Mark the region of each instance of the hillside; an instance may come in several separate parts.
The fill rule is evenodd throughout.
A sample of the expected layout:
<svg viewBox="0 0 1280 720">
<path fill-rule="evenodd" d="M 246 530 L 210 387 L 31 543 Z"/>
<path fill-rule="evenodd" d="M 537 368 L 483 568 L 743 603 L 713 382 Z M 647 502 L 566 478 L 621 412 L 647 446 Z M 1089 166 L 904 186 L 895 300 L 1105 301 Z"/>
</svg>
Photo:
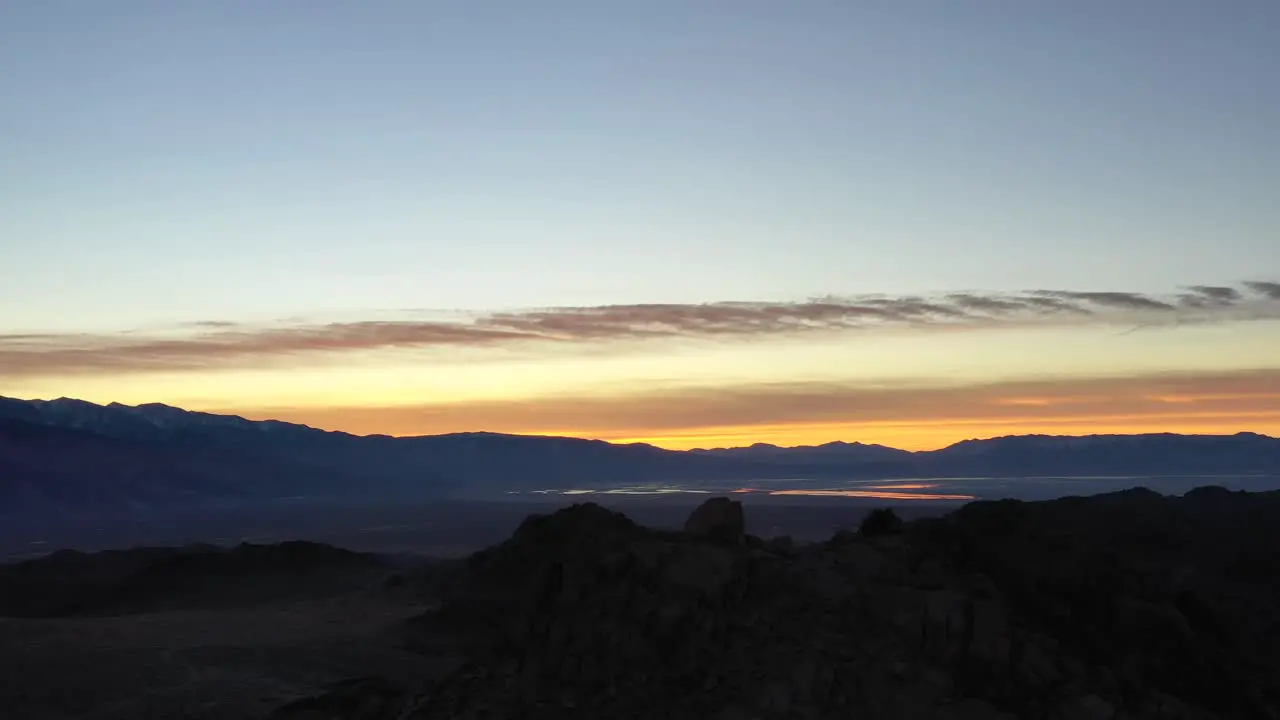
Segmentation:
<svg viewBox="0 0 1280 720">
<path fill-rule="evenodd" d="M 47 556 L 0 567 L 0 617 L 99 617 L 181 609 L 215 608 L 336 594 L 392 572 L 391 562 L 375 555 L 353 552 L 317 543 L 295 541 L 269 545 L 242 544 L 229 548 L 201 545 L 181 547 L 147 547 L 91 553 L 63 550 Z"/>
<path fill-rule="evenodd" d="M 62 551 L 30 561 L 0 566 L 0 715 L 6 720 L 137 720 L 141 718 L 183 718 L 191 720 L 252 720 L 299 696 L 323 691 L 329 684 L 360 673 L 377 673 L 402 682 L 422 677 L 429 665 L 401 647 L 402 622 L 424 610 L 414 591 L 390 580 L 410 567 L 425 573 L 425 565 L 313 543 L 288 542 L 270 545 L 145 547 L 96 553 Z"/>
<path fill-rule="evenodd" d="M 697 508 L 680 531 L 651 529 L 592 503 L 529 517 L 504 541 L 459 561 L 410 564 L 313 543 L 138 549 L 89 554 L 66 551 L 0 569 L 0 690 L 0 703 L 15 720 L 69 720 L 180 717 L 226 720 L 392 720 L 470 717 L 873 718 L 1098 720 L 1280 718 L 1280 493 L 1240 493 L 1208 486 L 1176 498 L 1141 489 L 1045 502 L 974 502 L 942 518 L 897 522 L 885 511 L 847 519 L 862 526 L 810 544 L 743 534 L 751 509 L 719 497 Z"/>
<path fill-rule="evenodd" d="M 794 547 L 783 539 L 767 541 L 741 535 L 741 507 L 721 499 L 694 514 L 685 533 L 656 532 L 590 503 L 529 519 L 508 541 L 473 556 L 448 582 L 442 606 L 405 629 L 420 653 L 456 656 L 452 671 L 407 687 L 374 678 L 280 709 L 277 720 L 488 717 L 623 718 L 1047 718 L 1073 720 L 1145 718 L 1277 718 L 1280 694 L 1280 494 L 1235 493 L 1207 487 L 1181 498 L 1136 491 L 1039 503 L 975 502 L 941 520 L 880 525 L 881 534 L 843 533 L 822 544 Z"/>
</svg>

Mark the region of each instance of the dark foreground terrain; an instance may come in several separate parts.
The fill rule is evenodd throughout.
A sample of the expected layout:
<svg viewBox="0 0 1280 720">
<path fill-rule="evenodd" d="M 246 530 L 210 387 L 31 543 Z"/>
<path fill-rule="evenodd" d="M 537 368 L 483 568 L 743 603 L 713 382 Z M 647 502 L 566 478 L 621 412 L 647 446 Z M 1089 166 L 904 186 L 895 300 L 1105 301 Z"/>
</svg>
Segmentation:
<svg viewBox="0 0 1280 720">
<path fill-rule="evenodd" d="M 401 718 L 1062 718 L 1277 718 L 1280 705 L 1280 493 L 1241 493 L 1207 487 L 1177 498 L 1142 490 L 1044 502 L 977 502 L 941 518 L 901 522 L 877 512 L 854 531 L 812 545 L 745 535 L 739 504 L 714 499 L 693 514 L 684 532 L 649 529 L 598 505 L 582 504 L 525 520 L 508 540 L 461 561 L 421 567 L 311 544 L 151 552 L 146 561 L 96 563 L 65 553 L 0 572 L 0 594 L 12 619 L 0 620 L 0 700 L 6 718 Z M 49 578 L 80 578 L 74 593 Z"/>
<path fill-rule="evenodd" d="M 290 542 L 273 545 L 242 545 L 235 547 L 144 548 L 89 554 L 65 550 L 36 560 L 0 566 L 0 718 L 7 720 L 57 720 L 63 718 L 259 718 L 281 704 L 319 690 L 336 679 L 373 672 L 410 682 L 430 670 L 424 659 L 400 648 L 401 624 L 423 610 L 419 593 L 386 581 L 410 570 L 423 575 L 426 562 L 355 553 L 315 543 Z"/>
</svg>

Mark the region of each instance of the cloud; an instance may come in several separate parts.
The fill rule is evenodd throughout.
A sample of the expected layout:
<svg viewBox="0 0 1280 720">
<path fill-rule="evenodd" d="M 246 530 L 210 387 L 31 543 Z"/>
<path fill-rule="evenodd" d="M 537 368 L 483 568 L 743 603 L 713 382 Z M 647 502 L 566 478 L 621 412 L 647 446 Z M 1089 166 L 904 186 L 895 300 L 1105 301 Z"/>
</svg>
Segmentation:
<svg viewBox="0 0 1280 720">
<path fill-rule="evenodd" d="M 1179 304 L 1185 307 L 1197 309 L 1229 307 L 1241 302 L 1244 298 L 1243 294 L 1238 288 L 1219 286 L 1201 286 L 1192 286 L 1179 296 Z"/>
<path fill-rule="evenodd" d="M 959 310 L 963 312 L 975 311 L 995 315 L 1010 313 L 1015 313 L 1026 310 L 1025 301 L 969 294 L 951 294 L 947 299 Z M 1057 303 L 1052 303 L 1045 306 L 1045 309 L 1052 309 Z"/>
<path fill-rule="evenodd" d="M 829 382 L 746 384 L 717 387 L 656 389 L 644 392 L 478 401 L 387 407 L 286 408 L 224 408 L 249 417 L 283 419 L 352 432 L 408 435 L 480 430 L 503 432 L 573 435 L 611 439 L 668 439 L 666 444 L 691 446 L 698 438 L 737 435 L 749 442 L 770 438 L 813 435 L 816 442 L 837 439 L 875 441 L 901 436 L 900 446 L 940 445 L 969 437 L 1059 429 L 1072 434 L 1105 431 L 1224 431 L 1280 429 L 1280 368 L 1216 373 L 1158 373 L 1107 377 L 1057 378 L 962 385 L 932 384 L 881 386 Z"/>
<path fill-rule="evenodd" d="M 204 321 L 197 321 L 189 323 L 189 327 L 200 329 L 210 329 L 223 330 L 238 327 L 239 323 L 231 321 L 219 320 L 206 320 Z"/>
<path fill-rule="evenodd" d="M 462 345 L 475 346 L 524 338 L 515 331 L 453 323 L 368 321 L 279 328 L 236 330 L 213 330 L 179 338 L 141 337 L 130 334 L 98 335 L 85 334 L 0 336 L 0 376 L 112 371 L 191 370 L 231 364 L 251 364 L 303 354 L 330 353 L 386 348 Z"/>
<path fill-rule="evenodd" d="M 1163 312 L 1173 311 L 1177 308 L 1171 303 L 1141 294 L 1125 292 L 1095 292 L 1049 291 L 1041 290 L 1034 293 L 1040 296 L 1052 298 L 1074 303 L 1077 308 L 1087 309 L 1092 306 L 1106 310 L 1148 311 Z"/>
<path fill-rule="evenodd" d="M 192 370 L 219 367 L 261 366 L 306 356 L 314 358 L 364 351 L 548 344 L 581 346 L 619 341 L 744 339 L 818 332 L 832 333 L 897 328 L 919 329 L 1021 327 L 1064 323 L 1137 326 L 1215 322 L 1280 317 L 1280 283 L 1255 281 L 1236 287 L 1196 285 L 1165 298 L 1136 292 L 1035 290 L 1019 293 L 952 293 L 932 297 L 870 295 L 828 296 L 801 302 L 725 302 L 701 304 L 644 304 L 530 309 L 428 320 L 365 320 L 255 327 L 228 321 L 208 320 L 186 324 L 177 335 L 138 330 L 112 334 L 44 334 L 0 335 L 0 377 L 52 376 L 79 373 Z"/>
<path fill-rule="evenodd" d="M 1280 282 L 1253 281 L 1244 283 L 1247 288 L 1256 294 L 1261 295 L 1274 300 L 1280 300 Z"/>
</svg>

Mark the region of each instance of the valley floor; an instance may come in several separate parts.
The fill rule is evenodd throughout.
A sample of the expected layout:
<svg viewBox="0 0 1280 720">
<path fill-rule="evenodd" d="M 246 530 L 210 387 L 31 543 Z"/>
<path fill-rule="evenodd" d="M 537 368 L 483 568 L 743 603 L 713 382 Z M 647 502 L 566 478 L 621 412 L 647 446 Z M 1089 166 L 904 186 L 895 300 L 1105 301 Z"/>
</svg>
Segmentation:
<svg viewBox="0 0 1280 720">
<path fill-rule="evenodd" d="M 435 557 L 460 557 L 506 539 L 529 514 L 548 512 L 573 502 L 589 500 L 623 512 L 650 527 L 676 529 L 705 495 L 572 497 L 548 495 L 510 497 L 497 500 L 444 500 L 428 503 L 389 505 L 280 504 L 249 509 L 142 513 L 121 517 L 70 518 L 62 524 L 25 527 L 18 523 L 0 524 L 0 563 L 39 556 L 63 547 L 91 551 L 146 545 L 169 545 L 203 541 L 220 544 L 277 542 L 298 539 L 322 542 L 358 551 L 419 554 Z M 895 503 L 858 499 L 750 497 L 748 531 L 761 536 L 789 535 L 799 540 L 825 540 L 835 529 L 855 525 L 867 510 L 891 503 L 903 518 L 935 516 L 956 508 L 957 503 Z"/>
<path fill-rule="evenodd" d="M 259 717 L 279 705 L 320 690 L 328 683 L 358 675 L 421 678 L 425 660 L 400 648 L 393 630 L 424 609 L 416 594 L 406 590 L 374 588 L 342 596 L 247 608 L 186 610 L 102 618 L 0 619 L 0 707 L 6 720 L 140 720 L 144 718 L 190 718 L 194 720 L 234 720 Z"/>
</svg>

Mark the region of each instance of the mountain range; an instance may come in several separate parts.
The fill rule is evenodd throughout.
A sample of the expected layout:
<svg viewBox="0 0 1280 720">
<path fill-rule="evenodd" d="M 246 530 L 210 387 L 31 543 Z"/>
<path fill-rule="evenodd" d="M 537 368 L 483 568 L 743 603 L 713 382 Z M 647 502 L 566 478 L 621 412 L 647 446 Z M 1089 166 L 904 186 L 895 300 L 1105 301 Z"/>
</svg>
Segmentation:
<svg viewBox="0 0 1280 720">
<path fill-rule="evenodd" d="M 838 442 L 792 449 L 759 443 L 749 447 L 674 451 L 643 444 L 618 444 L 576 438 L 511 435 L 480 432 L 416 437 L 360 436 L 277 421 L 252 421 L 241 417 L 190 411 L 165 405 L 100 405 L 76 399 L 24 400 L 0 397 L 0 516 L 192 506 L 202 507 L 297 499 L 382 502 L 499 494 L 507 491 L 667 482 L 689 485 L 786 478 L 835 479 L 930 477 L 1001 477 L 1219 475 L 1280 475 L 1280 439 L 1247 432 L 1224 436 L 1163 434 L 1072 437 L 1032 435 L 963 441 L 939 450 L 914 452 L 877 445 Z"/>
</svg>

